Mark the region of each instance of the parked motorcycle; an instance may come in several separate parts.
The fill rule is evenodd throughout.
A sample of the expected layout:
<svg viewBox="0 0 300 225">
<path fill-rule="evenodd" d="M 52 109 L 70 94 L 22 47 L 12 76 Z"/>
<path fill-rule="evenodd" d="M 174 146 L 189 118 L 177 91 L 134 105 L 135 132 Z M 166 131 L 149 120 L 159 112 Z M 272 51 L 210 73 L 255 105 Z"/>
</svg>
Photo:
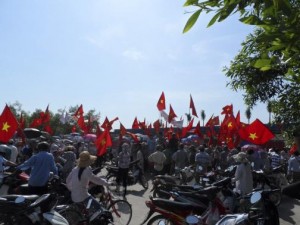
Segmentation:
<svg viewBox="0 0 300 225">
<path fill-rule="evenodd" d="M 216 224 L 217 225 L 225 225 L 229 224 L 234 225 L 255 225 L 279 225 L 279 216 L 277 208 L 269 199 L 268 201 L 268 195 L 269 193 L 264 191 L 261 191 L 257 192 L 253 192 L 251 195 L 250 201 L 251 205 L 250 209 L 248 213 L 230 214 L 226 215 L 219 220 Z"/>
<path fill-rule="evenodd" d="M 1 174 L 0 185 L 0 195 L 8 194 L 12 194 L 15 193 L 15 189 L 21 185 L 27 183 L 29 179 L 29 175 L 26 173 L 22 171 L 10 171 L 10 167 L 6 167 L 4 173 Z"/>
<path fill-rule="evenodd" d="M 149 210 L 148 214 L 142 223 L 143 224 L 147 223 L 147 225 L 155 224 L 159 224 L 161 222 L 165 222 L 166 224 L 181 225 L 186 225 L 185 218 L 189 215 L 194 213 L 202 216 L 206 224 L 212 224 L 217 221 L 218 221 L 220 216 L 226 214 L 226 208 L 223 204 L 223 202 L 219 199 L 218 194 L 222 189 L 221 187 L 212 186 L 201 191 L 201 194 L 205 195 L 208 203 L 204 204 L 195 200 L 187 199 L 181 202 L 169 200 L 158 198 L 151 198 L 147 201 L 145 203 Z M 158 214 L 153 216 L 154 212 Z"/>
<path fill-rule="evenodd" d="M 69 224 L 66 219 L 53 209 L 57 202 L 55 194 L 45 194 L 41 196 L 33 195 L 26 196 L 20 195 L 4 195 L 0 197 L 0 224 L 11 225 L 47 225 L 52 224 L 59 225 L 67 225 Z"/>
</svg>

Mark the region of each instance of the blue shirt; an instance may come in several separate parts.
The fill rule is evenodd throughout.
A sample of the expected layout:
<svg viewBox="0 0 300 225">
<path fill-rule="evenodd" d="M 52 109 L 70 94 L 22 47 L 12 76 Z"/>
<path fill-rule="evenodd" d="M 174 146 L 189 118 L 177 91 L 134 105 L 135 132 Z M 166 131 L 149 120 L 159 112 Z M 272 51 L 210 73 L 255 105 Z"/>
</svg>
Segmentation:
<svg viewBox="0 0 300 225">
<path fill-rule="evenodd" d="M 300 157 L 298 156 L 293 156 L 289 159 L 288 164 L 288 174 L 290 174 L 292 172 L 300 172 Z"/>
<path fill-rule="evenodd" d="M 41 187 L 46 185 L 49 179 L 49 175 L 51 171 L 52 172 L 56 175 L 58 174 L 58 171 L 56 166 L 55 163 L 53 155 L 45 151 L 42 151 L 34 155 L 22 164 L 17 167 L 17 169 L 27 169 L 28 167 L 31 169 L 29 181 L 29 185 Z"/>
</svg>

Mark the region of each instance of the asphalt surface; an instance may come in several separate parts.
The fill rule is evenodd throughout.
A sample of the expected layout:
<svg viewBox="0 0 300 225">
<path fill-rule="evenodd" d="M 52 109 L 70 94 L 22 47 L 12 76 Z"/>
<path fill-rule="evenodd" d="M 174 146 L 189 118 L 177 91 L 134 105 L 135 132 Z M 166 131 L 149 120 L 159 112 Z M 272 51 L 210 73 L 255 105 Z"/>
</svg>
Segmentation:
<svg viewBox="0 0 300 225">
<path fill-rule="evenodd" d="M 140 184 L 136 184 L 132 186 L 128 186 L 127 191 L 128 192 L 126 197 L 132 206 L 133 212 L 132 219 L 130 225 L 140 225 L 143 220 L 147 214 L 148 210 L 145 204 L 145 201 L 148 200 L 152 193 L 150 192 L 152 185 L 151 179 L 149 179 L 149 186 L 148 190 L 144 190 L 144 189 Z M 290 197 L 283 196 L 282 201 L 278 209 L 280 217 L 280 224 L 283 225 L 300 224 L 300 202 L 299 200 L 288 198 Z"/>
</svg>

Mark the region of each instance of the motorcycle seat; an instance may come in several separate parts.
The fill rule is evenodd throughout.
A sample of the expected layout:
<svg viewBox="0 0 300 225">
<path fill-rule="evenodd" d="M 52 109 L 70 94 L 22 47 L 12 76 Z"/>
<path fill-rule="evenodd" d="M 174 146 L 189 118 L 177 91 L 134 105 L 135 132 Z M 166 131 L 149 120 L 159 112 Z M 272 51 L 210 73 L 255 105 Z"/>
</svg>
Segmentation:
<svg viewBox="0 0 300 225">
<path fill-rule="evenodd" d="M 155 205 L 161 208 L 170 210 L 171 211 L 180 211 L 184 210 L 203 211 L 203 207 L 200 206 L 196 204 L 190 203 L 186 203 L 169 200 L 157 198 L 153 198 L 152 200 L 154 204 Z"/>
<path fill-rule="evenodd" d="M 19 197 L 23 197 L 26 199 L 24 200 L 34 201 L 40 197 L 37 195 L 19 195 L 13 194 L 11 195 L 3 195 L 0 197 L 7 199 L 9 201 L 13 201 L 17 198 Z"/>
<path fill-rule="evenodd" d="M 223 179 L 215 182 L 211 184 L 213 185 L 211 186 L 215 186 L 222 187 L 231 183 L 231 178 L 229 177 L 227 177 Z"/>
</svg>

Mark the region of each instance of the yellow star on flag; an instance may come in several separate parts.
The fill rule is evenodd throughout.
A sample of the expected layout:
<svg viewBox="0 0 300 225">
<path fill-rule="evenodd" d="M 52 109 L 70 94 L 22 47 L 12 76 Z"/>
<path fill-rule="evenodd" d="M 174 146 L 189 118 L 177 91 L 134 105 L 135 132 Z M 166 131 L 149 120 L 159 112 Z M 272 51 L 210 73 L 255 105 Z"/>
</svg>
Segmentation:
<svg viewBox="0 0 300 225">
<path fill-rule="evenodd" d="M 3 124 L 2 131 L 4 131 L 8 132 L 8 130 L 11 126 L 6 122 L 4 123 Z"/>
<path fill-rule="evenodd" d="M 101 146 L 105 146 L 106 142 L 106 140 L 104 138 L 101 142 Z"/>
<path fill-rule="evenodd" d="M 228 127 L 232 127 L 232 122 L 229 122 L 228 125 Z"/>
<path fill-rule="evenodd" d="M 256 136 L 256 133 L 250 133 L 249 138 L 253 140 L 254 140 L 259 137 Z"/>
</svg>

